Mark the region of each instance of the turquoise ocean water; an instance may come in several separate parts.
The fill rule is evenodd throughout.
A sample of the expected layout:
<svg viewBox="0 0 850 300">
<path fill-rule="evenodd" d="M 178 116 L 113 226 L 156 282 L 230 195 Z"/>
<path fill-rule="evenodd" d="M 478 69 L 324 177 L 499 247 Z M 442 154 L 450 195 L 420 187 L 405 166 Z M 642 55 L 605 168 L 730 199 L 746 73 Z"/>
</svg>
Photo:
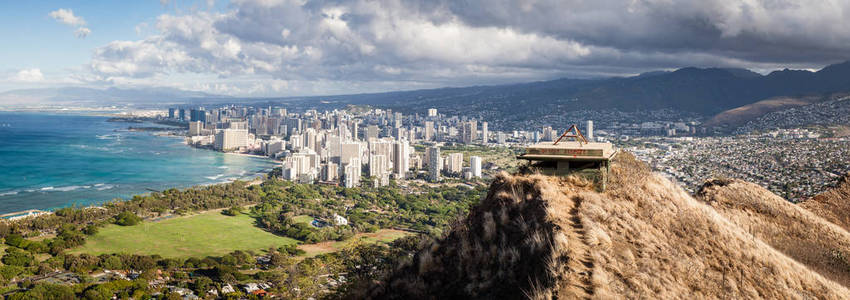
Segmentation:
<svg viewBox="0 0 850 300">
<path fill-rule="evenodd" d="M 196 149 L 183 144 L 183 138 L 155 136 L 152 132 L 132 132 L 125 130 L 129 126 L 161 126 L 150 124 L 136 124 L 107 122 L 108 117 L 64 114 L 0 112 L 0 214 L 28 209 L 51 209 L 73 205 L 89 205 L 102 203 L 116 198 L 129 199 L 134 195 L 172 188 L 182 188 L 198 185 L 225 182 L 237 179 L 251 179 L 270 170 L 275 165 L 271 160 L 220 153 L 208 150 Z"/>
</svg>

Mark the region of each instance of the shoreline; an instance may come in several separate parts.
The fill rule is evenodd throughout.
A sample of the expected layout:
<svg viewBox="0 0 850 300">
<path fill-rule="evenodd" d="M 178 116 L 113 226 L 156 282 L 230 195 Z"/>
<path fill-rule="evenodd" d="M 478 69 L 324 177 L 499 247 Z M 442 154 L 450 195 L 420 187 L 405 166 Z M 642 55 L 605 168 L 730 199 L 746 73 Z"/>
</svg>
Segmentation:
<svg viewBox="0 0 850 300">
<path fill-rule="evenodd" d="M 267 156 L 256 154 L 245 153 L 229 152 L 219 152 L 224 154 L 235 155 L 245 157 L 257 158 L 262 159 L 266 159 L 273 162 L 277 163 L 281 162 L 275 159 Z"/>
<path fill-rule="evenodd" d="M 255 154 L 245 153 L 219 152 L 219 153 L 235 155 L 247 158 L 268 160 L 269 165 L 264 165 L 257 169 L 246 168 L 241 170 L 247 174 L 230 176 L 218 179 L 211 182 L 204 176 L 197 177 L 197 182 L 187 185 L 174 185 L 157 192 L 173 188 L 182 189 L 201 188 L 214 185 L 229 184 L 239 180 L 245 182 L 249 185 L 256 185 L 263 182 L 263 177 L 281 162 L 269 157 Z M 46 207 L 44 206 L 5 211 L 0 211 L 0 214 L 7 215 L 16 215 L 25 213 L 29 211 L 38 211 L 43 214 L 51 214 L 60 209 L 76 206 L 81 209 L 102 208 L 104 204 L 113 200 L 118 199 L 122 201 L 127 201 L 136 195 L 148 195 L 154 191 L 151 190 L 134 193 L 130 192 L 123 197 L 119 196 L 115 196 L 109 199 L 100 201 L 91 201 L 90 205 L 79 205 L 79 201 L 68 200 L 64 205 Z M 14 200 L 22 197 L 23 193 L 46 192 L 66 193 L 75 191 L 84 188 L 89 188 L 104 185 L 104 183 L 97 184 L 65 186 L 55 187 L 35 187 L 23 188 L 16 190 L 11 190 L 1 193 L 0 197 L 10 196 L 8 200 Z M 136 131 L 138 133 L 144 132 L 151 136 L 172 139 L 181 139 L 182 146 L 187 146 L 204 150 L 212 150 L 198 147 L 194 147 L 186 142 L 186 136 L 171 133 Z M 6 222 L 14 221 L 5 217 Z M 70 190 L 63 190 L 70 187 L 75 187 Z M 22 218 L 28 218 L 32 216 L 25 216 Z"/>
</svg>

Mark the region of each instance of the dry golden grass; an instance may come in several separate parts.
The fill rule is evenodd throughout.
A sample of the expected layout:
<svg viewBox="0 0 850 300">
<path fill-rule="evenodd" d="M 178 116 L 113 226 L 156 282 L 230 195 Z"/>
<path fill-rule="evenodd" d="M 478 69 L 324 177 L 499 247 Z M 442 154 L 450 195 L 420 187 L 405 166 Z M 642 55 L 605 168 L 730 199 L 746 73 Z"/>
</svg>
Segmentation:
<svg viewBox="0 0 850 300">
<path fill-rule="evenodd" d="M 750 104 L 727 110 L 718 114 L 706 122 L 706 126 L 716 126 L 721 125 L 738 126 L 762 116 L 768 113 L 790 108 L 808 105 L 813 103 L 821 99 L 820 97 L 807 96 L 809 97 L 779 97 L 763 100 Z"/>
<path fill-rule="evenodd" d="M 797 205 L 793 204 L 763 188 L 758 185 L 738 180 L 711 180 L 706 183 L 698 193 L 698 197 L 741 228 L 746 229 L 750 234 L 828 278 L 845 286 L 850 286 L 850 233 L 838 226 Z"/>
<path fill-rule="evenodd" d="M 741 299 L 763 298 L 778 299 L 844 299 L 850 291 L 784 254 L 705 204 L 695 199 L 671 182 L 650 172 L 648 168 L 627 153 L 621 155 L 613 165 L 610 189 L 603 193 L 595 192 L 588 183 L 579 179 L 550 177 L 538 175 L 516 176 L 501 173 L 491 186 L 489 195 L 443 238 L 426 245 L 411 261 L 368 289 L 352 291 L 347 297 L 359 299 L 531 299 L 615 298 L 676 299 L 726 298 Z"/>
<path fill-rule="evenodd" d="M 843 229 L 783 199 L 756 185 L 738 180 L 711 180 L 698 193 L 699 197 L 736 225 L 745 230 L 754 237 L 770 245 L 777 250 L 805 265 L 811 270 L 845 286 L 850 285 L 850 265 L 847 258 L 850 253 L 850 234 Z"/>
<path fill-rule="evenodd" d="M 838 186 L 799 204 L 800 206 L 825 219 L 843 228 L 850 232 L 850 174 L 841 181 Z"/>
</svg>

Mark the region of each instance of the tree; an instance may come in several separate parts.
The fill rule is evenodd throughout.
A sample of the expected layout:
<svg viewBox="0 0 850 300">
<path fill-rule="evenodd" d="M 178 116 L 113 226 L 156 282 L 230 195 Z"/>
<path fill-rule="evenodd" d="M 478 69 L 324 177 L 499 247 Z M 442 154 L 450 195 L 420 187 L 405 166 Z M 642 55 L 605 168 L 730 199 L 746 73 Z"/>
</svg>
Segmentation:
<svg viewBox="0 0 850 300">
<path fill-rule="evenodd" d="M 37 300 L 42 299 L 75 299 L 75 295 L 73 291 L 70 287 L 61 285 L 40 283 L 35 285 L 34 287 L 25 292 L 12 294 L 6 299 L 33 299 Z"/>
<path fill-rule="evenodd" d="M 6 244 L 11 246 L 18 247 L 24 242 L 24 238 L 19 234 L 11 234 L 6 237 L 6 241 L 5 242 Z"/>
<path fill-rule="evenodd" d="M 133 213 L 128 211 L 126 211 L 119 213 L 116 217 L 115 224 L 123 226 L 132 226 L 141 223 L 142 219 L 138 216 Z"/>
<path fill-rule="evenodd" d="M 33 262 L 33 256 L 29 253 L 25 251 L 15 248 L 10 248 L 6 250 L 7 252 L 2 258 L 2 262 L 7 265 L 26 267 L 31 265 Z"/>
<path fill-rule="evenodd" d="M 196 279 L 193 285 L 194 289 L 197 295 L 202 296 L 206 294 L 213 282 L 209 277 L 201 276 Z"/>
</svg>

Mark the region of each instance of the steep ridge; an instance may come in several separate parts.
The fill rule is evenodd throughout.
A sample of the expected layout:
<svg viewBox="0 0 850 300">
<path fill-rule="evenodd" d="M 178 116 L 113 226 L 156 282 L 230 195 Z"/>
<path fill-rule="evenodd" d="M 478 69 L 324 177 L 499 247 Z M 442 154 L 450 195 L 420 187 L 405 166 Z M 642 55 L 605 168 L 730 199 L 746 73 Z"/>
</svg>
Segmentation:
<svg viewBox="0 0 850 300">
<path fill-rule="evenodd" d="M 767 243 L 776 249 L 824 276 L 846 287 L 850 287 L 850 234 L 844 229 L 833 224 L 800 206 L 793 204 L 763 188 L 755 184 L 733 179 L 714 179 L 705 183 L 697 193 L 697 197 L 712 207 L 729 220 L 755 237 Z"/>
<path fill-rule="evenodd" d="M 550 299 L 667 298 L 682 299 L 705 298 L 798 298 L 847 299 L 850 290 L 789 257 L 705 204 L 697 200 L 663 177 L 651 173 L 647 167 L 626 153 L 620 155 L 612 167 L 610 188 L 604 193 L 593 191 L 586 182 L 573 178 L 548 177 L 539 175 L 515 176 L 501 174 L 492 184 L 488 196 L 463 219 L 458 221 L 446 236 L 425 246 L 409 261 L 369 287 L 350 291 L 347 297 L 354 299 Z"/>
<path fill-rule="evenodd" d="M 799 204 L 803 208 L 810 211 L 818 216 L 843 228 L 850 232 L 850 173 L 835 187 Z"/>
</svg>

